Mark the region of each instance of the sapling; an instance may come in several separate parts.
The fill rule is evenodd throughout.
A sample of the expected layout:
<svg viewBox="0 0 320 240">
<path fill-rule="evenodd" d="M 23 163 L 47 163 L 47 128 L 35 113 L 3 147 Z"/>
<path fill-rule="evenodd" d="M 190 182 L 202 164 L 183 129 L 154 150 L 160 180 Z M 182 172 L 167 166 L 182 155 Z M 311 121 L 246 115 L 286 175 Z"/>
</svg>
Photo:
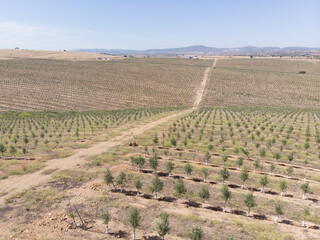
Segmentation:
<svg viewBox="0 0 320 240">
<path fill-rule="evenodd" d="M 273 172 L 276 167 L 275 164 L 272 163 L 270 166 L 270 174 L 271 176 Z"/>
<path fill-rule="evenodd" d="M 285 180 L 281 180 L 279 183 L 279 184 L 281 191 L 281 199 L 284 194 L 284 192 L 287 188 L 287 182 Z"/>
<path fill-rule="evenodd" d="M 244 204 L 245 202 L 245 204 L 248 208 L 247 216 L 251 215 L 250 214 L 250 212 L 251 208 L 255 207 L 257 205 L 253 193 L 249 193 L 245 195 Z"/>
<path fill-rule="evenodd" d="M 305 183 L 301 185 L 301 189 L 303 192 L 302 199 L 304 200 L 305 199 L 305 195 L 310 192 L 309 183 Z"/>
<path fill-rule="evenodd" d="M 133 235 L 132 240 L 135 240 L 135 236 L 136 228 L 139 227 L 141 218 L 139 214 L 138 208 L 134 207 L 130 209 L 128 222 L 129 222 L 130 225 L 133 229 Z"/>
<path fill-rule="evenodd" d="M 138 172 L 140 173 L 142 167 L 144 166 L 145 162 L 145 158 L 144 158 L 140 155 L 139 157 L 135 158 L 136 163 L 138 167 Z"/>
<path fill-rule="evenodd" d="M 73 222 L 72 223 L 73 227 L 77 227 L 76 221 L 75 220 L 75 216 L 73 212 L 70 212 L 68 216 L 72 219 Z"/>
<path fill-rule="evenodd" d="M 174 187 L 174 194 L 178 196 L 178 200 L 180 204 L 181 202 L 181 198 L 187 191 L 187 189 L 182 179 L 180 177 Z"/>
<path fill-rule="evenodd" d="M 223 167 L 224 167 L 226 162 L 227 162 L 228 158 L 228 156 L 222 156 L 223 163 Z"/>
<path fill-rule="evenodd" d="M 210 160 L 211 154 L 208 152 L 206 152 L 205 157 L 206 165 L 208 165 L 208 161 Z"/>
<path fill-rule="evenodd" d="M 306 218 L 310 215 L 310 212 L 309 207 L 305 207 L 304 209 L 303 216 L 302 227 L 305 227 L 305 222 Z"/>
<path fill-rule="evenodd" d="M 274 220 L 276 223 L 278 220 L 280 215 L 283 215 L 283 208 L 281 203 L 279 202 L 278 201 L 275 205 L 275 210 L 277 215 L 276 216 Z"/>
<path fill-rule="evenodd" d="M 207 177 L 208 179 L 209 173 L 209 169 L 204 167 L 204 168 L 201 169 L 201 172 L 204 178 L 204 182 L 206 182 Z"/>
<path fill-rule="evenodd" d="M 101 213 L 101 218 L 103 221 L 105 225 L 106 223 L 106 234 L 110 234 L 109 233 L 108 225 L 111 220 L 111 216 L 107 210 L 106 211 Z"/>
<path fill-rule="evenodd" d="M 293 168 L 294 167 L 290 166 L 286 169 L 287 175 L 287 180 L 289 178 L 290 174 L 294 173 L 293 172 Z"/>
<path fill-rule="evenodd" d="M 116 180 L 116 184 L 120 186 L 120 191 L 122 194 L 123 190 L 122 187 L 126 179 L 126 175 L 124 171 L 121 171 Z"/>
<path fill-rule="evenodd" d="M 157 195 L 159 191 L 160 192 L 163 188 L 163 184 L 164 185 L 162 181 L 159 178 L 157 173 L 154 173 L 154 177 L 151 183 L 151 186 L 149 187 L 152 193 L 153 191 L 154 195 L 154 198 L 157 199 Z"/>
<path fill-rule="evenodd" d="M 154 156 L 150 158 L 149 161 L 149 165 L 154 172 L 156 172 L 159 164 L 158 160 L 156 156 Z"/>
<path fill-rule="evenodd" d="M 254 162 L 254 172 L 256 172 L 256 169 L 260 167 L 260 164 L 258 159 L 257 158 Z"/>
<path fill-rule="evenodd" d="M 163 240 L 164 240 L 165 235 L 169 233 L 170 229 L 169 224 L 170 226 L 169 219 L 169 215 L 166 213 L 164 212 L 160 214 L 160 222 L 158 222 L 156 228 L 159 235 L 162 239 Z"/>
<path fill-rule="evenodd" d="M 268 183 L 269 182 L 268 177 L 269 176 L 265 175 L 260 179 L 260 184 L 262 185 L 261 192 L 261 193 L 265 191 L 264 190 L 265 187 Z"/>
<path fill-rule="evenodd" d="M 134 184 L 134 185 L 137 190 L 137 196 L 141 195 L 140 194 L 140 189 L 141 189 L 143 184 L 140 178 L 138 176 L 136 179 L 135 177 Z"/>
<path fill-rule="evenodd" d="M 204 208 L 205 202 L 207 200 L 210 198 L 210 193 L 208 187 L 205 185 L 203 185 L 199 191 L 198 196 L 199 194 L 199 196 L 202 200 L 202 208 Z"/>
<path fill-rule="evenodd" d="M 246 180 L 247 182 L 249 175 L 249 174 L 246 167 L 241 171 L 240 177 L 242 181 L 241 189 L 245 188 L 244 187 L 244 184 Z"/>
<path fill-rule="evenodd" d="M 166 162 L 166 169 L 168 173 L 169 176 L 171 176 L 171 174 L 174 168 L 174 162 L 173 162 L 169 160 L 169 161 Z"/>
<path fill-rule="evenodd" d="M 223 185 L 223 187 L 221 189 L 221 195 L 222 193 L 221 197 L 222 197 L 224 201 L 223 212 L 227 211 L 226 210 L 226 206 L 227 202 L 231 197 L 231 192 L 229 190 L 227 185 Z"/>
<path fill-rule="evenodd" d="M 204 234 L 202 228 L 199 226 L 193 226 L 191 230 L 188 233 L 188 238 L 192 240 L 202 240 L 204 238 Z"/>
<path fill-rule="evenodd" d="M 111 185 L 110 187 L 111 183 L 114 187 L 116 190 L 116 188 L 113 181 L 114 179 L 114 178 L 110 170 L 107 168 L 104 175 L 104 182 L 109 186 L 109 190 L 111 190 Z"/>
<path fill-rule="evenodd" d="M 222 179 L 222 184 L 224 184 L 224 181 L 228 179 L 229 177 L 229 172 L 228 171 L 224 166 L 223 169 L 219 170 L 221 171 L 219 172 Z"/>
<path fill-rule="evenodd" d="M 191 176 L 192 170 L 193 172 L 193 167 L 188 163 L 186 165 L 185 163 L 184 169 L 187 175 L 186 178 L 187 180 L 190 174 Z"/>
<path fill-rule="evenodd" d="M 240 169 L 243 164 L 243 160 L 245 160 L 241 157 L 240 156 L 238 160 L 237 158 L 237 162 L 236 162 L 238 166 L 238 170 L 240 170 Z"/>
</svg>

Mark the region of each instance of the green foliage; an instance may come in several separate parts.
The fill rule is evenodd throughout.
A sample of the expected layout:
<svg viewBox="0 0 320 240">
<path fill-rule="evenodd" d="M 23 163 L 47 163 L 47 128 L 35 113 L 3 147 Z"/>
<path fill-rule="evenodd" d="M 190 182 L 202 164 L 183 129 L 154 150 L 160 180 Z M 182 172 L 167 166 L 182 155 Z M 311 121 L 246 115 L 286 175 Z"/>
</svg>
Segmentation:
<svg viewBox="0 0 320 240">
<path fill-rule="evenodd" d="M 130 225 L 134 230 L 134 233 L 137 227 L 139 227 L 140 223 L 141 217 L 139 213 L 139 211 L 136 207 L 132 207 L 130 210 L 129 214 L 129 218 L 128 221 Z"/>
<path fill-rule="evenodd" d="M 221 177 L 223 181 L 223 184 L 225 180 L 229 179 L 229 172 L 228 171 L 224 166 L 223 169 L 219 172 Z"/>
<path fill-rule="evenodd" d="M 169 219 L 169 215 L 166 213 L 164 212 L 160 214 L 160 222 L 158 222 L 156 228 L 159 235 L 163 240 L 165 236 L 165 235 L 169 233 L 170 229 L 169 224 L 170 226 Z"/>
<path fill-rule="evenodd" d="M 101 213 L 101 219 L 103 220 L 104 224 L 108 225 L 108 224 L 111 220 L 111 216 L 107 210 Z"/>
<path fill-rule="evenodd" d="M 199 192 L 198 194 L 200 198 L 204 201 L 209 199 L 210 197 L 211 196 L 208 188 L 207 185 L 203 185 L 199 191 Z"/>
<path fill-rule="evenodd" d="M 192 171 L 193 171 L 193 167 L 191 166 L 192 165 L 188 163 L 184 165 L 184 169 L 187 175 L 191 175 Z"/>
<path fill-rule="evenodd" d="M 114 178 L 110 170 L 107 168 L 104 174 L 104 181 L 107 185 L 111 185 L 109 184 L 113 183 Z"/>
<path fill-rule="evenodd" d="M 187 191 L 187 189 L 182 179 L 181 178 L 179 179 L 178 180 L 174 187 L 174 191 L 175 195 L 179 196 L 180 197 L 184 195 Z"/>
<path fill-rule="evenodd" d="M 204 238 L 204 234 L 202 228 L 199 226 L 193 226 L 191 230 L 188 233 L 188 238 L 192 240 L 202 240 Z"/>
</svg>

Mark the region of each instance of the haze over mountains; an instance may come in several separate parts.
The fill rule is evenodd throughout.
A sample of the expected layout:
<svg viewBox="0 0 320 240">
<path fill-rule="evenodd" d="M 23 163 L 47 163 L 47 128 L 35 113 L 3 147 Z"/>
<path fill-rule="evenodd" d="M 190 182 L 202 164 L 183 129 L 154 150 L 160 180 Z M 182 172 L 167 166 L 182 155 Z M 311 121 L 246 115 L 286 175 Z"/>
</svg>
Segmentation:
<svg viewBox="0 0 320 240">
<path fill-rule="evenodd" d="M 75 49 L 70 51 L 77 52 L 88 52 L 103 53 L 115 55 L 178 55 L 187 54 L 195 55 L 197 54 L 210 55 L 214 54 L 219 55 L 238 55 L 261 54 L 289 55 L 295 54 L 302 55 L 300 54 L 320 53 L 320 48 L 296 47 L 287 47 L 283 48 L 275 47 L 262 47 L 248 46 L 236 48 L 223 48 L 209 47 L 201 45 L 196 45 L 194 46 L 185 47 L 177 48 L 153 49 L 142 50 L 122 49 Z"/>
</svg>

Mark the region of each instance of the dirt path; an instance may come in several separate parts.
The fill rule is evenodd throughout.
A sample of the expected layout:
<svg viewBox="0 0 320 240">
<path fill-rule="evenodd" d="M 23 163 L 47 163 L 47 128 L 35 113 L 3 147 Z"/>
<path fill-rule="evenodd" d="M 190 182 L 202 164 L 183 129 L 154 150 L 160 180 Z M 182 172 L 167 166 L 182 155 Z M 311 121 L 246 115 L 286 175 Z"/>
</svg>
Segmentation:
<svg viewBox="0 0 320 240">
<path fill-rule="evenodd" d="M 27 188 L 38 186 L 47 182 L 51 178 L 51 174 L 45 175 L 42 174 L 43 171 L 51 169 L 65 170 L 69 169 L 73 169 L 80 165 L 84 163 L 86 158 L 90 156 L 101 154 L 115 147 L 120 145 L 124 142 L 135 136 L 139 135 L 148 130 L 153 128 L 174 118 L 188 113 L 197 108 L 202 99 L 204 91 L 209 74 L 211 70 L 216 64 L 216 59 L 212 66 L 206 69 L 204 74 L 202 83 L 196 95 L 196 99 L 192 109 L 188 109 L 172 115 L 167 116 L 153 122 L 146 124 L 140 125 L 122 133 L 118 136 L 108 141 L 98 143 L 86 149 L 80 149 L 74 154 L 66 158 L 58 159 L 54 159 L 47 162 L 47 166 L 40 171 L 34 172 L 35 173 L 19 176 L 12 176 L 7 179 L 0 181 L 0 192 L 10 192 L 9 194 L 4 196 L 0 197 L 0 204 L 4 204 L 4 199 L 7 197 L 20 190 Z"/>
<path fill-rule="evenodd" d="M 215 59 L 213 63 L 212 67 L 210 67 L 206 68 L 200 88 L 197 93 L 196 96 L 195 102 L 194 103 L 193 108 L 197 108 L 201 102 L 203 97 L 205 88 L 207 83 L 208 78 L 212 70 L 215 66 L 217 62 L 217 59 Z"/>
</svg>

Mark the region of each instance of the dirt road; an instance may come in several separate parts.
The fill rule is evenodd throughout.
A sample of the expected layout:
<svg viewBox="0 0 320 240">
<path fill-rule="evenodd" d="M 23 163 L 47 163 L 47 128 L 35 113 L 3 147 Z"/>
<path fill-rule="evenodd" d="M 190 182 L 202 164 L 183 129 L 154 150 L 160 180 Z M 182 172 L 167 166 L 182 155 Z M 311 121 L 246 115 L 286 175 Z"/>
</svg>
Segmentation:
<svg viewBox="0 0 320 240">
<path fill-rule="evenodd" d="M 196 98 L 193 107 L 194 109 L 198 107 L 202 100 L 204 93 L 205 88 L 207 83 L 208 77 L 209 77 L 212 70 L 215 67 L 217 60 L 216 58 L 213 63 L 212 67 L 210 67 L 206 68 L 203 78 L 200 88 L 197 93 L 196 96 Z"/>
</svg>

